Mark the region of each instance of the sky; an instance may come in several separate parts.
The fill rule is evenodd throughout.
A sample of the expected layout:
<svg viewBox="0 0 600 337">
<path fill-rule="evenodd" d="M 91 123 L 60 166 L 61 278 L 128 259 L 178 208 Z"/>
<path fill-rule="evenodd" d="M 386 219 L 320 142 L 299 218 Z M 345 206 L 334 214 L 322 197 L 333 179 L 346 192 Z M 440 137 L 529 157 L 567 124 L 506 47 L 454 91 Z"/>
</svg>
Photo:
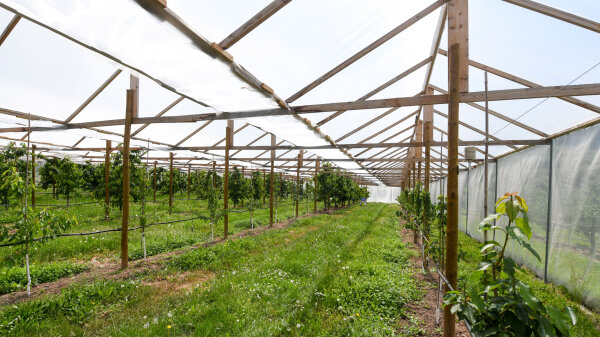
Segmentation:
<svg viewBox="0 0 600 337">
<path fill-rule="evenodd" d="M 294 0 L 228 50 L 240 64 L 285 99 L 434 1 L 386 0 L 358 1 L 338 0 Z M 600 83 L 600 34 L 497 0 L 471 0 L 469 4 L 469 51 L 471 59 L 544 85 L 566 85 L 591 68 L 594 68 L 571 84 Z M 0 49 L 0 107 L 65 120 L 101 83 L 122 66 L 26 20 L 22 20 Z M 112 50 L 131 53 L 133 48 L 122 41 L 138 41 L 138 57 L 151 54 L 157 57 L 143 66 L 151 76 L 174 79 L 172 85 L 184 92 L 200 93 L 214 106 L 260 108 L 266 107 L 247 90 L 230 85 L 222 88 L 214 83 L 231 83 L 216 72 L 204 72 L 191 66 L 195 56 L 184 49 L 156 49 L 156 45 L 168 45 L 173 41 L 162 40 L 138 29 L 143 22 L 129 25 L 135 18 L 115 14 L 92 18 L 112 29 L 111 39 L 99 41 L 92 28 L 86 38 Z M 437 10 L 296 101 L 291 105 L 352 101 L 429 56 L 435 27 L 439 14 Z M 219 42 L 270 2 L 266 0 L 241 1 L 169 0 L 168 7 L 179 15 L 209 41 Z M 490 102 L 491 109 L 551 134 L 596 117 L 594 113 L 556 99 Z M 73 122 L 123 118 L 129 78 L 126 68 Z M 177 95 L 142 76 L 140 80 L 140 116 L 153 116 L 177 99 Z M 388 109 L 374 109 L 348 112 L 321 127 L 322 131 L 336 139 Z M 150 126 L 140 133 L 139 137 L 174 144 L 199 127 L 199 123 Z M 422 89 L 426 66 L 374 96 L 372 99 L 413 96 Z M 539 2 L 600 22 L 600 2 L 592 0 L 546 0 Z M 401 108 L 340 142 L 356 143 L 416 110 L 413 106 Z M 215 121 L 181 145 L 186 146 L 213 145 L 224 137 L 225 121 Z M 490 133 L 502 139 L 535 139 L 539 136 L 490 116 Z M 84 135 L 99 137 L 88 132 L 74 131 L 32 134 L 32 139 L 71 146 Z M 447 62 L 444 56 L 438 55 L 430 83 L 447 90 Z M 484 112 L 461 104 L 461 120 L 480 129 L 484 128 Z M 186 99 L 165 115 L 195 114 L 213 110 Z M 262 134 L 261 130 L 248 127 L 235 136 L 235 144 L 246 144 Z M 483 72 L 470 67 L 470 91 L 481 91 L 484 87 Z M 496 90 L 522 87 L 490 74 L 489 89 Z M 370 141 L 380 142 L 415 122 L 413 117 Z M 459 136 L 462 140 L 481 140 L 482 136 L 461 126 Z M 165 66 L 159 62 L 170 53 L 180 57 L 181 63 Z M 0 8 L 0 27 L 6 27 L 13 14 Z M 80 146 L 104 146 L 104 140 L 91 137 L 82 142 Z M 444 131 L 447 127 L 447 119 L 435 114 L 434 125 Z M 82 17 L 66 19 L 71 26 L 91 24 Z M 305 114 L 314 124 L 332 113 Z M 600 96 L 587 96 L 580 98 L 600 106 Z M 492 147 L 491 154 L 498 155 L 511 149 L 506 147 Z M 59 2 L 70 10 L 86 2 Z M 0 115 L 0 127 L 5 127 L 15 120 Z M 387 140 L 397 142 L 412 134 L 408 131 Z M 256 156 L 261 151 L 241 151 L 240 157 Z M 28 2 L 50 6 L 57 1 L 30 0 Z M 269 137 L 263 137 L 255 145 L 269 145 Z M 444 32 L 440 48 L 447 49 L 447 36 Z M 446 105 L 436 105 L 435 109 L 447 114 Z M 375 155 L 379 150 L 370 150 L 360 157 Z M 122 133 L 122 127 L 107 127 L 106 129 Z M 435 130 L 434 139 L 440 139 L 441 134 Z M 244 125 L 244 121 L 236 121 L 236 127 Z M 20 138 L 23 133 L 7 135 Z M 290 158 L 298 151 L 284 155 Z"/>
</svg>

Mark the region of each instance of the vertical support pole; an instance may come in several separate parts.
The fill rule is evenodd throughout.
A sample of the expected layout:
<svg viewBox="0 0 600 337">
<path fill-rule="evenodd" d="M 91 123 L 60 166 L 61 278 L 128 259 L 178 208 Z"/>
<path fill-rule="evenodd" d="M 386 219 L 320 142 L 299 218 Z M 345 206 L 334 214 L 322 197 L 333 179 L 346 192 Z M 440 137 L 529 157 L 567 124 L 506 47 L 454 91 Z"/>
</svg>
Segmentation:
<svg viewBox="0 0 600 337">
<path fill-rule="evenodd" d="M 483 187 L 484 195 L 484 217 L 488 217 L 488 166 L 489 144 L 489 126 L 488 95 L 488 73 L 487 70 L 484 74 L 485 100 L 485 133 L 484 168 L 484 189 Z M 488 231 L 484 231 L 484 242 L 488 241 Z"/>
<path fill-rule="evenodd" d="M 157 161 L 154 161 L 154 169 L 153 186 L 153 202 L 156 203 L 156 192 L 157 174 Z"/>
<path fill-rule="evenodd" d="M 548 281 L 548 273 L 549 255 L 551 228 L 551 220 L 552 198 L 552 190 L 554 158 L 553 151 L 554 145 L 554 141 L 552 138 L 550 141 L 550 147 L 549 178 L 548 185 L 549 183 L 547 210 L 547 216 L 546 239 L 545 255 L 544 268 L 544 282 L 547 283 Z"/>
<path fill-rule="evenodd" d="M 228 206 L 229 202 L 228 198 L 229 172 L 229 150 L 232 145 L 233 139 L 232 130 L 234 126 L 233 124 L 233 120 L 228 120 L 226 130 L 226 137 L 225 160 L 224 185 L 224 238 L 227 239 L 228 237 L 228 223 L 229 219 L 228 212 L 229 207 Z"/>
<path fill-rule="evenodd" d="M 136 92 L 135 90 L 127 90 L 127 102 L 125 123 L 123 141 L 123 196 L 122 215 L 121 238 L 121 268 L 125 270 L 128 266 L 128 236 L 129 214 L 130 188 L 130 145 L 131 125 L 132 117 L 137 107 L 134 100 Z"/>
<path fill-rule="evenodd" d="M 295 214 L 295 218 L 298 218 L 299 214 L 299 199 L 300 185 L 299 187 L 300 181 L 300 169 L 302 165 L 303 153 L 302 149 L 299 151 L 297 167 L 296 183 Z"/>
<path fill-rule="evenodd" d="M 169 214 L 173 213 L 172 212 L 173 200 L 173 152 L 169 153 L 170 162 L 169 179 Z"/>
<path fill-rule="evenodd" d="M 267 190 L 266 175 L 266 171 L 264 170 L 262 170 L 263 174 L 263 187 L 265 191 Z M 263 199 L 262 204 L 264 205 L 265 203 L 266 193 L 263 193 Z"/>
<path fill-rule="evenodd" d="M 448 197 L 447 212 L 448 218 L 447 222 L 446 271 L 446 277 L 453 288 L 457 289 L 457 256 L 458 234 L 458 209 L 459 205 L 458 186 L 458 145 L 460 92 L 468 92 L 469 68 L 468 62 L 469 56 L 468 31 L 468 0 L 449 0 L 447 4 L 448 14 L 448 75 L 449 79 L 448 86 L 449 97 L 448 112 L 448 172 L 447 193 Z M 456 318 L 451 312 L 450 306 L 445 306 L 444 311 L 444 337 L 454 337 Z M 444 290 L 450 290 L 447 285 Z"/>
<path fill-rule="evenodd" d="M 188 167 L 187 185 L 187 193 L 188 199 L 190 199 L 191 185 L 191 164 L 189 164 Z"/>
<path fill-rule="evenodd" d="M 213 161 L 212 172 L 212 176 L 213 188 L 217 187 L 216 186 L 216 161 Z"/>
<path fill-rule="evenodd" d="M 448 158 L 447 205 L 446 262 L 446 267 L 445 274 L 451 286 L 457 290 L 457 265 L 458 225 L 458 210 L 459 206 L 458 185 L 458 143 L 459 101 L 460 97 L 459 86 L 460 81 L 459 70 L 459 56 L 460 44 L 457 43 L 450 46 L 449 51 L 450 58 L 449 71 L 449 96 L 448 119 Z M 444 306 L 444 337 L 455 337 L 456 316 L 450 312 L 450 306 Z M 451 290 L 446 284 L 445 289 L 446 293 Z"/>
<path fill-rule="evenodd" d="M 35 161 L 35 155 L 36 145 L 32 145 L 32 152 L 31 156 L 32 162 L 32 183 L 31 200 L 31 204 L 32 208 L 35 208 L 35 166 L 36 168 Z"/>
<path fill-rule="evenodd" d="M 425 191 L 429 192 L 430 187 L 431 155 L 431 144 L 433 137 L 433 105 L 429 105 L 423 107 L 423 131 L 425 146 L 425 168 L 424 187 Z M 423 262 L 423 267 L 427 272 L 428 268 L 428 260 L 426 252 Z M 433 94 L 433 89 L 427 87 L 426 94 L 429 95 Z M 425 212 L 423 215 L 423 223 L 426 223 L 428 220 Z M 429 232 L 424 233 L 425 238 L 429 239 Z M 425 244 L 423 241 L 423 245 Z"/>
<path fill-rule="evenodd" d="M 110 161 L 111 141 L 107 139 L 106 143 L 105 164 L 105 207 L 104 205 L 105 213 L 105 220 L 108 220 L 109 216 L 109 201 L 110 203 L 109 196 L 109 191 L 110 169 Z"/>
<path fill-rule="evenodd" d="M 271 155 L 270 168 L 270 182 L 269 193 L 270 197 L 269 201 L 270 211 L 270 225 L 272 228 L 274 221 L 274 212 L 273 208 L 274 202 L 274 162 L 275 154 L 276 138 L 274 134 L 271 134 L 271 150 L 270 157 Z"/>
<path fill-rule="evenodd" d="M 318 189 L 318 179 L 317 179 L 319 172 L 320 166 L 320 162 L 321 161 L 317 160 L 315 166 L 314 186 L 314 208 L 313 210 L 315 214 L 317 213 L 317 209 Z"/>
</svg>

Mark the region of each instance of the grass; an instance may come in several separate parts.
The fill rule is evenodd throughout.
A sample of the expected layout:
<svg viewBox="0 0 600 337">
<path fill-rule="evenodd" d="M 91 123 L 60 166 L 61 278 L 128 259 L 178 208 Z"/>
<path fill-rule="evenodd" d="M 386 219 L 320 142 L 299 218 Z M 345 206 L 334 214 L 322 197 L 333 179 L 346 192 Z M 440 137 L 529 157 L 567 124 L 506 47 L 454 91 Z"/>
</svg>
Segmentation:
<svg viewBox="0 0 600 337">
<path fill-rule="evenodd" d="M 61 278 L 74 275 L 89 269 L 85 265 L 66 262 L 60 262 L 58 263 L 53 263 L 40 266 L 34 264 L 30 268 L 31 281 L 32 285 L 55 281 Z M 10 268 L 2 268 L 0 271 L 0 294 L 4 294 L 25 289 L 27 285 L 26 270 L 24 267 L 12 267 Z"/>
<path fill-rule="evenodd" d="M 70 287 L 61 294 L 2 309 L 0 319 L 6 335 L 35 335 L 162 336 L 214 336 L 298 336 L 390 336 L 398 334 L 398 318 L 406 315 L 404 304 L 420 299 L 422 294 L 412 276 L 412 270 L 408 261 L 412 253 L 397 237 L 397 222 L 392 205 L 371 204 L 365 207 L 356 206 L 336 211 L 330 215 L 320 215 L 299 220 L 287 227 L 263 232 L 258 235 L 189 251 L 169 260 L 161 270 L 142 274 L 127 282 L 98 282 Z M 194 275 L 212 275 L 198 282 Z"/>
</svg>

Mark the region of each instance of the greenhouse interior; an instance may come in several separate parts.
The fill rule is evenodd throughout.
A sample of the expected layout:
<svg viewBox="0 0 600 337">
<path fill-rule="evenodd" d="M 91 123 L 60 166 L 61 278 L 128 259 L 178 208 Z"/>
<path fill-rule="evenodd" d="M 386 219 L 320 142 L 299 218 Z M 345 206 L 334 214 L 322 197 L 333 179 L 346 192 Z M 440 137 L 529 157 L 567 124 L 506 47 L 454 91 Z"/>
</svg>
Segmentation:
<svg viewBox="0 0 600 337">
<path fill-rule="evenodd" d="M 426 1 L 210 0 L 0 0 L 0 336 L 600 336 L 600 5 L 596 0 L 432 0 Z"/>
</svg>

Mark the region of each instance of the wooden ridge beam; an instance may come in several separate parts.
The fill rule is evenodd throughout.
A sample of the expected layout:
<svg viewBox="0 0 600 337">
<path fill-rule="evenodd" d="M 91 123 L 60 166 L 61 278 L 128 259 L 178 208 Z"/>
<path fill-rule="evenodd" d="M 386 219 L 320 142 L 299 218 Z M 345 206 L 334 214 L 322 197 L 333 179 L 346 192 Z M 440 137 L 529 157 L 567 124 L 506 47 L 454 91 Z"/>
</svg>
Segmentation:
<svg viewBox="0 0 600 337">
<path fill-rule="evenodd" d="M 110 84 L 122 71 L 121 69 L 117 69 L 105 82 L 103 82 L 101 86 L 94 91 L 72 114 L 64 120 L 64 124 L 68 123 L 76 117 L 80 113 Z"/>
</svg>

